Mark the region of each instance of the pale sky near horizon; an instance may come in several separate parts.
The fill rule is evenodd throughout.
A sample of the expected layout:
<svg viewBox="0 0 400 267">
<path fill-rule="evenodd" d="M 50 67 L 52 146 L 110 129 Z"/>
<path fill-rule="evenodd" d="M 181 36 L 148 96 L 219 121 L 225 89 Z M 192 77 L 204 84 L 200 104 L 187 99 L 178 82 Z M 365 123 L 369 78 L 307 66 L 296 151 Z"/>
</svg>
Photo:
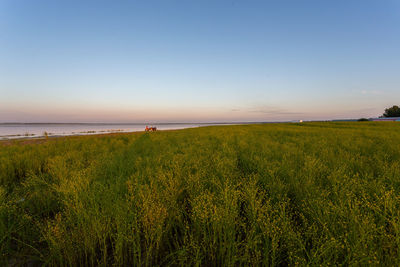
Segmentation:
<svg viewBox="0 0 400 267">
<path fill-rule="evenodd" d="M 173 0 L 149 1 L 46 1 L 0 0 L 0 122 L 170 122 L 269 121 L 377 117 L 389 106 L 400 104 L 400 1 L 396 0 L 282 1 L 179 1 Z"/>
</svg>

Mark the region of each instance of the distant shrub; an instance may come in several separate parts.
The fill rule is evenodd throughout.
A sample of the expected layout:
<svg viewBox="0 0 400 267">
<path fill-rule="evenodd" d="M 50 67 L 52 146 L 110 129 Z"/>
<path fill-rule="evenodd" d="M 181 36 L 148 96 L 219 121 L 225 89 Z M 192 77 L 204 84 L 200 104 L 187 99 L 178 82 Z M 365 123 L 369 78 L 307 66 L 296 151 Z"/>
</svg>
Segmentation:
<svg viewBox="0 0 400 267">
<path fill-rule="evenodd" d="M 357 120 L 361 122 L 366 121 L 370 121 L 366 118 L 361 118 Z"/>
</svg>

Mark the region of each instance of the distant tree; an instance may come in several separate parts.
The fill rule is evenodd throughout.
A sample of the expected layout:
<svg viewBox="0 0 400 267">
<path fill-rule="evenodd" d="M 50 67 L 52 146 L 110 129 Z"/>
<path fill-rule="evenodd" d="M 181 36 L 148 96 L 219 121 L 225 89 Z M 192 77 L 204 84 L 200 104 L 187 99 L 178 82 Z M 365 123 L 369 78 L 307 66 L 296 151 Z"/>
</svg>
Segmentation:
<svg viewBox="0 0 400 267">
<path fill-rule="evenodd" d="M 383 117 L 400 117 L 400 110 L 399 106 L 393 105 L 395 106 L 385 109 L 385 114 L 384 112 Z"/>
<path fill-rule="evenodd" d="M 359 119 L 357 120 L 359 121 L 370 121 L 366 118 L 361 118 Z"/>
</svg>

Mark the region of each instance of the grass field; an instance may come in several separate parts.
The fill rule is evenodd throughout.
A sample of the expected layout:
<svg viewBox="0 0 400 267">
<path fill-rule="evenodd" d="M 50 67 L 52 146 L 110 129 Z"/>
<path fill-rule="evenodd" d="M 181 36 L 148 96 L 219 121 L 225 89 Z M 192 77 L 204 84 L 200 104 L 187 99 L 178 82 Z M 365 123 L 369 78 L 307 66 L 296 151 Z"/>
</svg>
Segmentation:
<svg viewBox="0 0 400 267">
<path fill-rule="evenodd" d="M 330 123 L 319 123 L 249 125 L 208 127 L 164 132 L 58 138 L 38 144 L 16 144 L 0 145 L 0 263 L 21 265 L 23 262 L 54 265 L 139 265 L 143 266 L 166 265 L 337 265 L 400 265 L 400 123 L 382 122 Z"/>
</svg>

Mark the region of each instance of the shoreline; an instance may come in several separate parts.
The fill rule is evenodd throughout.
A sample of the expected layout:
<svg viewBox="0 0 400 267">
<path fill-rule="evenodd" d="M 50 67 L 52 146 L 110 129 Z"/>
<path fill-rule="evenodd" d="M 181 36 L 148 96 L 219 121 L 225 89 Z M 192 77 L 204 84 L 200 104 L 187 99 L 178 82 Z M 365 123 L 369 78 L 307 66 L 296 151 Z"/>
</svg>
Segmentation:
<svg viewBox="0 0 400 267">
<path fill-rule="evenodd" d="M 112 124 L 106 124 L 111 127 L 108 129 L 104 127 L 96 128 L 89 127 L 87 128 L 74 127 L 72 128 L 47 128 L 49 127 L 38 128 L 38 127 L 30 129 L 28 128 L 24 129 L 20 129 L 13 131 L 5 131 L 0 137 L 0 141 L 24 140 L 29 139 L 47 138 L 60 137 L 72 136 L 93 135 L 105 134 L 120 133 L 127 133 L 140 132 L 145 130 L 145 125 L 140 125 L 141 127 L 124 128 L 122 124 L 114 124 L 122 127 L 115 127 L 114 129 Z M 212 123 L 202 124 L 191 124 L 181 123 L 179 124 L 149 124 L 156 127 L 159 131 L 179 129 L 195 128 L 200 127 L 218 125 L 233 125 L 239 123 L 222 123 L 216 124 Z M 76 125 L 81 126 L 84 124 L 70 124 L 76 126 Z M 8 127 L 14 124 L 8 124 L 4 127 Z M 38 124 L 24 124 L 27 125 L 33 125 L 37 126 Z M 0 127 L 6 124 L 0 123 Z M 57 125 L 68 125 L 66 124 L 61 124 L 61 123 Z M 101 124 L 96 124 L 96 126 L 101 126 Z M 47 126 L 52 124 L 43 124 Z M 23 125 L 22 123 L 17 125 Z M 0 130 L 1 133 L 1 127 Z"/>
<path fill-rule="evenodd" d="M 98 132 L 99 133 L 82 134 L 60 135 L 51 135 L 47 137 L 43 136 L 31 136 L 33 137 L 25 136 L 21 136 L 21 138 L 4 139 L 0 139 L 0 146 L 20 145 L 35 144 L 41 144 L 51 140 L 66 138 L 71 138 L 94 137 L 103 137 L 107 136 L 128 135 L 146 133 L 146 131 L 142 131 L 120 132 L 108 132 L 104 133 Z M 187 129 L 205 127 L 214 126 L 216 125 L 210 125 L 206 126 L 201 126 L 185 128 L 173 129 L 158 130 L 155 132 L 165 132 L 182 130 Z"/>
<path fill-rule="evenodd" d="M 130 134 L 138 132 L 143 132 L 146 130 L 143 124 L 143 128 L 129 129 L 118 128 L 114 129 L 90 129 L 86 130 L 80 129 L 78 131 L 62 132 L 53 132 L 46 129 L 42 131 L 34 133 L 27 131 L 24 133 L 14 134 L 0 135 L 0 143 L 5 142 L 21 141 L 32 140 L 45 139 L 66 137 L 83 136 L 103 135 L 116 134 Z M 157 127 L 157 131 L 181 130 L 182 129 L 197 128 L 201 127 L 214 126 L 238 125 L 242 125 L 238 123 L 223 123 L 215 124 L 211 123 L 203 124 L 186 124 L 187 127 L 182 127 L 185 123 L 175 124 L 181 127 L 163 127 L 166 125 L 173 125 L 171 124 L 165 124 L 159 125 L 153 124 Z M 243 125 L 256 124 L 260 124 L 258 123 L 247 123 Z M 2 124 L 0 122 L 0 127 Z"/>
</svg>

